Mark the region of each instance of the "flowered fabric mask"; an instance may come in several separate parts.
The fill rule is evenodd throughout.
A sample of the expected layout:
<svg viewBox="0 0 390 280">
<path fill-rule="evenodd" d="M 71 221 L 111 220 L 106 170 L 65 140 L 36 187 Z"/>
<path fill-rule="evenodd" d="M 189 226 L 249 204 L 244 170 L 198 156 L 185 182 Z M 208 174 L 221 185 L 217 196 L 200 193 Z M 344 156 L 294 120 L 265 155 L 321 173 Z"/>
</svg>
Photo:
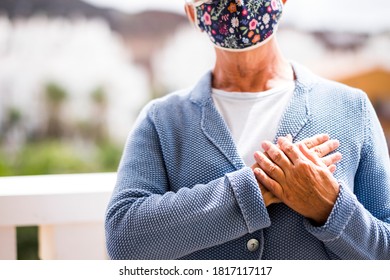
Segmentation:
<svg viewBox="0 0 390 280">
<path fill-rule="evenodd" d="M 283 10 L 283 4 L 281 0 L 210 0 L 206 1 L 198 1 L 199 4 L 195 4 L 194 7 L 196 14 L 196 23 L 200 29 L 206 32 L 209 36 L 212 42 L 218 47 L 226 50 L 235 51 L 242 51 L 257 47 L 263 44 L 272 37 L 276 30 Z"/>
</svg>

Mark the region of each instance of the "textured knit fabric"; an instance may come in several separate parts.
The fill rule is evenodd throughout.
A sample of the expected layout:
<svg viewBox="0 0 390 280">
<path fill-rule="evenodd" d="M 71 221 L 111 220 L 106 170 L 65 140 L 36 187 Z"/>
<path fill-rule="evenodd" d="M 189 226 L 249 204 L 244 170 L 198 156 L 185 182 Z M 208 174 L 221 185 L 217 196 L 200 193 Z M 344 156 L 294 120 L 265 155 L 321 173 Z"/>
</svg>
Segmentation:
<svg viewBox="0 0 390 280">
<path fill-rule="evenodd" d="M 319 133 L 327 133 L 342 143 L 339 149 L 343 157 L 334 176 L 340 181 L 341 190 L 333 210 L 324 226 L 315 227 L 307 220 L 283 204 L 276 204 L 266 207 L 251 168 L 246 167 L 239 155 L 226 125 L 213 103 L 211 96 L 211 73 L 206 74 L 192 90 L 178 92 L 152 102 L 145 107 L 128 139 L 118 171 L 117 183 L 106 214 L 106 233 L 108 254 L 113 259 L 390 259 L 390 164 L 384 135 L 372 106 L 365 94 L 358 90 L 317 77 L 301 66 L 293 65 L 297 79 L 295 92 L 281 120 L 277 136 L 292 135 L 295 142 Z M 259 250 L 251 251 L 247 250 L 247 242 L 252 239 L 259 240 Z"/>
</svg>

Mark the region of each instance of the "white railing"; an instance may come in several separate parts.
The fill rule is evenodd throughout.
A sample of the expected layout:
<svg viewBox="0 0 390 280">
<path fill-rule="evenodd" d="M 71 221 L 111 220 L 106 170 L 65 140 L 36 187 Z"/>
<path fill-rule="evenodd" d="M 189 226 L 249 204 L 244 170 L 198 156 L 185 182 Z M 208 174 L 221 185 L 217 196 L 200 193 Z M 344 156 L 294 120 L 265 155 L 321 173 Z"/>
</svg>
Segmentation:
<svg viewBox="0 0 390 280">
<path fill-rule="evenodd" d="M 16 226 L 38 226 L 39 258 L 44 259 L 80 260 L 85 259 L 94 260 L 107 259 L 104 230 L 104 215 L 115 183 L 116 173 L 97 173 L 95 174 L 56 175 L 8 177 L 0 177 L 0 259 L 12 260 L 17 258 Z"/>
</svg>

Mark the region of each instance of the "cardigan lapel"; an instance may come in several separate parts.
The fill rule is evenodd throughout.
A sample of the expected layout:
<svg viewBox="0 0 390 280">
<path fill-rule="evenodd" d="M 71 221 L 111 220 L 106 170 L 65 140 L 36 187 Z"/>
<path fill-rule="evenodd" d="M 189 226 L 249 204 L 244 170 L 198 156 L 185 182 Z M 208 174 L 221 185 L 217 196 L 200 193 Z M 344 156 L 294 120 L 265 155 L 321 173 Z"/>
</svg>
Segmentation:
<svg viewBox="0 0 390 280">
<path fill-rule="evenodd" d="M 296 76 L 296 87 L 292 98 L 281 119 L 274 141 L 276 143 L 278 138 L 283 136 L 284 138 L 288 133 L 295 139 L 298 134 L 305 125 L 310 121 L 311 115 L 309 106 L 308 101 L 308 96 L 312 86 L 312 82 L 310 73 L 305 69 L 300 66 L 293 64 L 294 72 Z"/>
<path fill-rule="evenodd" d="M 233 139 L 229 130 L 224 120 L 215 107 L 213 103 L 209 102 L 203 107 L 202 114 L 201 126 L 204 133 L 207 137 L 225 156 L 232 164 L 237 170 L 245 167 L 245 165 L 240 157 Z"/>
<path fill-rule="evenodd" d="M 197 104 L 201 107 L 201 128 L 206 137 L 212 142 L 237 170 L 246 166 L 238 153 L 236 146 L 229 130 L 225 122 L 214 105 L 211 95 L 211 85 L 212 73 L 208 72 L 199 82 L 191 93 L 191 101 Z"/>
</svg>

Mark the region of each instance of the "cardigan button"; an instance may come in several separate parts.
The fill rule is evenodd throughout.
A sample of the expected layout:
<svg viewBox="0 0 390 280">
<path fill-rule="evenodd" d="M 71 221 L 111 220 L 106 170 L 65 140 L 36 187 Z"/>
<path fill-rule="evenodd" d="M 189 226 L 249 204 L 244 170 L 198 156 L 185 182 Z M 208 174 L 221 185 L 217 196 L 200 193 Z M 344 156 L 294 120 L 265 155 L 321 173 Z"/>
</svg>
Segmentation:
<svg viewBox="0 0 390 280">
<path fill-rule="evenodd" d="M 247 248 L 250 252 L 254 252 L 258 250 L 259 248 L 260 243 L 259 242 L 257 239 L 252 239 L 247 242 Z"/>
</svg>

